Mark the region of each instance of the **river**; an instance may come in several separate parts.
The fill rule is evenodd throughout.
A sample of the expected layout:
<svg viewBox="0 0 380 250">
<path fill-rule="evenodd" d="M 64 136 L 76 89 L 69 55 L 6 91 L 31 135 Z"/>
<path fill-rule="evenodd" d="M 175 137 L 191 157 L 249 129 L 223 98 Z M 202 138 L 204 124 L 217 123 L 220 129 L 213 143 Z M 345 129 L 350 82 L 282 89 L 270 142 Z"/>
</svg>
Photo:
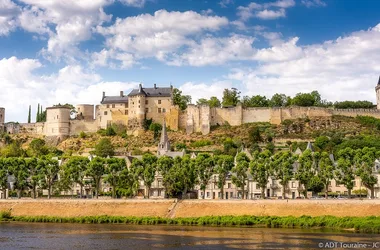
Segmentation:
<svg viewBox="0 0 380 250">
<path fill-rule="evenodd" d="M 200 227 L 180 226 L 140 226 L 116 224 L 66 224 L 44 223 L 24 223 L 13 222 L 9 223 L 0 223 L 0 249 L 89 249 L 93 250 L 98 249 L 175 249 L 179 248 L 184 249 L 326 249 L 336 243 L 334 249 L 351 249 L 347 247 L 358 249 L 356 245 L 338 245 L 342 244 L 355 243 L 367 244 L 366 248 L 374 247 L 380 249 L 380 236 L 376 234 L 361 234 L 349 232 L 337 232 L 317 230 L 285 229 L 257 228 Z"/>
</svg>

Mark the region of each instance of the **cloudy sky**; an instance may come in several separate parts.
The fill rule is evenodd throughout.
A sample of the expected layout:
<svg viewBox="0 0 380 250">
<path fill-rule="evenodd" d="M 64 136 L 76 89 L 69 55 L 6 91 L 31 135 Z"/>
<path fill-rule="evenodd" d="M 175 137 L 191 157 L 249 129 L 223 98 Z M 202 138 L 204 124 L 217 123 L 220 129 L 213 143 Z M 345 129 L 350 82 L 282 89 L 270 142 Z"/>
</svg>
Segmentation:
<svg viewBox="0 0 380 250">
<path fill-rule="evenodd" d="M 199 98 L 215 95 L 220 97 L 224 88 L 236 87 L 245 95 L 265 95 L 269 97 L 275 93 L 295 94 L 301 92 L 317 90 L 328 100 L 369 100 L 375 102 L 375 88 L 380 72 L 380 1 L 366 0 L 357 1 L 327 0 L 276 0 L 270 1 L 218 0 L 0 0 L 0 107 L 6 107 L 6 121 L 26 122 L 29 104 L 35 110 L 38 102 L 45 107 L 58 103 L 84 103 L 99 104 L 103 90 L 109 95 L 117 95 L 120 90 L 129 91 L 141 82 L 146 86 L 154 85 L 165 86 L 172 84 L 193 97 L 193 103 Z"/>
</svg>

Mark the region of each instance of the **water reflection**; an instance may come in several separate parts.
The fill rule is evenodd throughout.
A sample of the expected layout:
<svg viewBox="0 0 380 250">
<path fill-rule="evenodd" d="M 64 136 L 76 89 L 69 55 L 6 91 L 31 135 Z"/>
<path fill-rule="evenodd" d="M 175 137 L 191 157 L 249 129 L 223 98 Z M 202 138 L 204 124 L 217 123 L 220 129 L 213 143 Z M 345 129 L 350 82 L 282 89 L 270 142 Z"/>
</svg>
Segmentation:
<svg viewBox="0 0 380 250">
<path fill-rule="evenodd" d="M 31 248 L 38 249 L 140 249 L 215 249 L 320 249 L 317 244 L 334 241 L 341 242 L 358 242 L 371 244 L 379 240 L 379 235 L 371 234 L 359 234 L 348 232 L 336 232 L 316 230 L 253 228 L 229 228 L 205 227 L 159 226 L 142 226 L 99 224 L 66 224 L 32 223 L 0 223 L 0 249 L 27 249 Z"/>
</svg>

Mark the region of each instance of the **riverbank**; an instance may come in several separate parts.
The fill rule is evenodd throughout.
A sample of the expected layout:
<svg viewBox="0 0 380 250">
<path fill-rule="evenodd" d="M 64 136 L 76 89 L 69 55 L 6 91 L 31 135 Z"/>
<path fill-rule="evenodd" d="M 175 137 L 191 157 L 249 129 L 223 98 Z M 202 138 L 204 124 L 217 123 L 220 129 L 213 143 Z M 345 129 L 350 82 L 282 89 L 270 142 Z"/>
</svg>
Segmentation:
<svg viewBox="0 0 380 250">
<path fill-rule="evenodd" d="M 110 224 L 150 225 L 170 225 L 193 226 L 200 226 L 255 227 L 280 228 L 305 228 L 312 229 L 314 228 L 323 229 L 346 230 L 367 233 L 380 233 L 380 216 L 362 217 L 345 217 L 323 216 L 314 217 L 306 216 L 297 217 L 291 216 L 282 217 L 274 216 L 212 216 L 188 218 L 174 218 L 176 219 L 157 217 L 133 217 L 111 216 L 104 215 L 102 216 L 64 217 L 40 216 L 13 216 L 9 213 L 0 213 L 0 221 L 32 222 L 53 223 Z"/>
<path fill-rule="evenodd" d="M 20 200 L 0 200 L 0 211 L 11 211 L 13 216 L 47 216 L 70 217 L 98 216 L 102 215 L 132 217 L 187 218 L 211 216 L 241 216 L 245 215 L 256 216 L 293 216 L 297 217 L 304 216 L 329 216 L 344 217 L 348 216 L 355 217 L 380 216 L 380 200 L 268 200 L 185 200 L 177 203 L 174 199 L 162 200 L 86 200 L 75 199 L 71 200 L 62 199 L 42 200 L 22 199 Z"/>
</svg>

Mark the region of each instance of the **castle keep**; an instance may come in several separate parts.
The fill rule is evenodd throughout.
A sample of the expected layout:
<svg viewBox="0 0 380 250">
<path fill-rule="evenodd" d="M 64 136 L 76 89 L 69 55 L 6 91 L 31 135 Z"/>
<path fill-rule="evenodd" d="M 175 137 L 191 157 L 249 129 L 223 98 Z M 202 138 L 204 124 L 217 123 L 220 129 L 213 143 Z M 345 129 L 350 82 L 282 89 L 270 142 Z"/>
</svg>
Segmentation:
<svg viewBox="0 0 380 250">
<path fill-rule="evenodd" d="M 161 124 L 165 122 L 167 127 L 173 130 L 182 130 L 189 134 L 196 132 L 208 135 L 211 126 L 228 124 L 232 126 L 238 126 L 246 123 L 261 122 L 268 122 L 272 124 L 280 124 L 285 120 L 303 118 L 331 117 L 335 115 L 354 117 L 358 115 L 375 117 L 380 119 L 380 78 L 376 87 L 377 109 L 340 109 L 313 107 L 300 107 L 244 108 L 240 105 L 233 107 L 223 108 L 219 107 L 211 108 L 206 105 L 197 106 L 190 104 L 183 112 L 173 102 L 173 87 L 159 87 L 155 85 L 151 88 L 145 88 L 140 84 L 138 88 L 125 95 L 122 90 L 118 96 L 107 96 L 104 91 L 99 105 L 81 104 L 76 106 L 77 113 L 75 118 L 71 118 L 69 108 L 62 106 L 46 108 L 46 122 L 30 123 L 5 123 L 5 109 L 0 107 L 0 130 L 10 133 L 26 133 L 37 134 L 60 139 L 70 136 L 77 135 L 81 132 L 95 132 L 112 124 L 122 124 L 126 126 L 129 133 L 133 133 L 142 129 L 145 120 L 148 119 Z"/>
</svg>

